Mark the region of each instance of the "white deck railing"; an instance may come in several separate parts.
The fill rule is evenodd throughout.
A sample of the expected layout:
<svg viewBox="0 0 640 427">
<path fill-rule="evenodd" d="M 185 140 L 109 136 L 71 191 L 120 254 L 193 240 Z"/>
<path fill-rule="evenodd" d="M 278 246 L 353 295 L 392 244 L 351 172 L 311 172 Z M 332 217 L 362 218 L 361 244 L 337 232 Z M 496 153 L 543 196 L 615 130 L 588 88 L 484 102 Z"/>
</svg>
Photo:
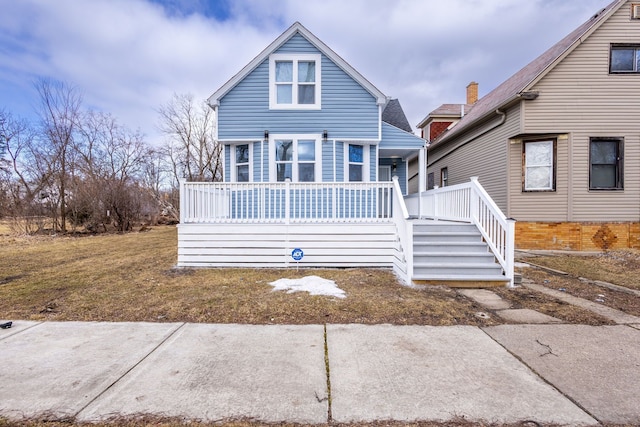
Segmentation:
<svg viewBox="0 0 640 427">
<path fill-rule="evenodd" d="M 332 183 L 296 183 L 290 182 L 268 183 L 227 183 L 205 182 L 182 182 L 180 194 L 180 215 L 181 223 L 313 223 L 323 222 L 344 223 L 369 222 L 390 222 L 392 215 L 392 202 L 393 186 L 391 182 Z"/>
<path fill-rule="evenodd" d="M 469 222 L 475 224 L 478 228 L 486 242 L 505 272 L 505 276 L 513 285 L 514 267 L 515 235 L 515 220 L 507 218 L 480 184 L 477 177 L 472 177 L 469 183 L 462 184 L 430 190 L 417 195 L 410 196 L 405 199 L 410 216 L 431 219 Z"/>
</svg>

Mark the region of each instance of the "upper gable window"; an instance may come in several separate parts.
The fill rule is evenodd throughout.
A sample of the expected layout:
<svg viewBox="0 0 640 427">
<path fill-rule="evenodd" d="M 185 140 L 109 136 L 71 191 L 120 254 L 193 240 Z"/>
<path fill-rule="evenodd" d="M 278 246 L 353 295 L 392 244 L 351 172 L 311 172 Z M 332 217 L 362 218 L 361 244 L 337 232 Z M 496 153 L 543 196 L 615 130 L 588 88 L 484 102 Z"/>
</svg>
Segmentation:
<svg viewBox="0 0 640 427">
<path fill-rule="evenodd" d="M 630 44 L 611 44 L 610 61 L 610 73 L 640 73 L 640 45 Z"/>
<path fill-rule="evenodd" d="M 319 109 L 321 105 L 321 54 L 301 54 L 297 55 L 279 54 L 272 54 L 269 59 L 270 109 Z"/>
</svg>

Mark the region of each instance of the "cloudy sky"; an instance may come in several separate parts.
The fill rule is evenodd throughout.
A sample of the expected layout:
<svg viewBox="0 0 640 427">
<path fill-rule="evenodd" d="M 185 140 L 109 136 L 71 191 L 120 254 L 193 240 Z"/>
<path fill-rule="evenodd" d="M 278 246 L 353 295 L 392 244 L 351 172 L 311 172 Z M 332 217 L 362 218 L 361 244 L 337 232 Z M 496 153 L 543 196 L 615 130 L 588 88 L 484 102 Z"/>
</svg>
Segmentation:
<svg viewBox="0 0 640 427">
<path fill-rule="evenodd" d="M 132 129 L 141 129 L 151 143 L 159 143 L 157 109 L 175 93 L 192 93 L 197 100 L 204 100 L 244 66 L 293 23 L 298 20 L 388 96 L 399 98 L 412 127 L 441 103 L 464 103 L 466 84 L 476 80 L 483 96 L 610 2 L 604 0 L 145 0 L 0 0 L 0 107 L 18 116 L 32 119 L 37 101 L 32 82 L 41 77 L 54 78 L 76 86 L 83 95 L 85 106 L 109 112 Z"/>
</svg>

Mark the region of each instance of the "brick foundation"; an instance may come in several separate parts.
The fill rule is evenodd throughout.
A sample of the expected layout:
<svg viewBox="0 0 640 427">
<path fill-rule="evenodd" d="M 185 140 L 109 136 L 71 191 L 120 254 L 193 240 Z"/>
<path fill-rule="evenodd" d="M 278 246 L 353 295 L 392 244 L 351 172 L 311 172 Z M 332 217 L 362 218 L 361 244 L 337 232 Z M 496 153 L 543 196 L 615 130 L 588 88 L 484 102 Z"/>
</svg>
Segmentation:
<svg viewBox="0 0 640 427">
<path fill-rule="evenodd" d="M 516 222 L 516 232 L 515 241 L 517 249 L 573 250 L 578 251 L 597 251 L 611 249 L 624 249 L 629 248 L 640 249 L 640 222 L 635 222 Z"/>
</svg>

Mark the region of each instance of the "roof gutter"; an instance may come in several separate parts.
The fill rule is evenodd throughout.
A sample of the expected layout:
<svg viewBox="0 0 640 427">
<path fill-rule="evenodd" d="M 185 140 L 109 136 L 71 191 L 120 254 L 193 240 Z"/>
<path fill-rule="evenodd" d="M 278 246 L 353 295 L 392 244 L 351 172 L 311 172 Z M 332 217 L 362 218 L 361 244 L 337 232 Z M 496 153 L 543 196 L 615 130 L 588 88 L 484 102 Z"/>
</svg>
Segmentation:
<svg viewBox="0 0 640 427">
<path fill-rule="evenodd" d="M 434 160 L 427 164 L 428 167 L 434 165 L 432 164 L 447 156 L 451 154 L 460 148 L 464 146 L 470 142 L 482 136 L 504 124 L 506 122 L 507 116 L 506 112 L 497 109 L 493 112 L 497 115 L 500 116 L 500 120 L 487 128 L 482 130 L 478 133 L 474 133 L 466 138 L 459 144 L 455 146 L 455 147 L 439 156 L 435 159 L 433 159 L 432 155 L 428 155 L 428 160 Z"/>
</svg>

